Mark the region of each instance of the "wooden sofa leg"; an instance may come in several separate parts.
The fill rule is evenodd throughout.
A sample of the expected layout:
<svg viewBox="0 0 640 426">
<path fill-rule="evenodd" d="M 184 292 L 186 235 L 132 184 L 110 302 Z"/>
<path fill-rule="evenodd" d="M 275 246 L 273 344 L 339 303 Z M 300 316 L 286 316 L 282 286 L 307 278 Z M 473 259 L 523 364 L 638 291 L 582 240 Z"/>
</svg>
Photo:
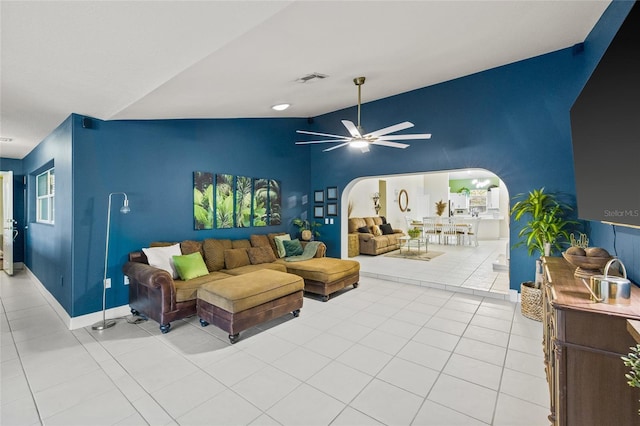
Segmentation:
<svg viewBox="0 0 640 426">
<path fill-rule="evenodd" d="M 299 317 L 300 313 L 300 309 L 297 309 L 292 312 L 292 313 L 294 317 Z"/>
<path fill-rule="evenodd" d="M 323 294 L 322 299 L 323 302 L 327 302 L 329 300 L 330 296 L 328 295 L 324 295 Z"/>
<path fill-rule="evenodd" d="M 161 324 L 159 328 L 160 328 L 160 331 L 164 334 L 168 333 L 171 326 L 170 323 L 166 323 L 168 324 Z"/>
<path fill-rule="evenodd" d="M 237 342 L 239 338 L 239 333 L 234 333 L 236 334 L 229 334 L 228 338 L 229 338 L 231 344 L 233 344 Z"/>
<path fill-rule="evenodd" d="M 132 315 L 137 316 L 141 315 L 140 314 L 139 311 L 138 311 L 135 309 L 131 308 L 131 310 L 130 310 Z"/>
<path fill-rule="evenodd" d="M 202 319 L 198 320 L 200 321 L 200 325 L 203 327 L 205 327 L 209 325 L 210 324 L 206 321 Z"/>
</svg>

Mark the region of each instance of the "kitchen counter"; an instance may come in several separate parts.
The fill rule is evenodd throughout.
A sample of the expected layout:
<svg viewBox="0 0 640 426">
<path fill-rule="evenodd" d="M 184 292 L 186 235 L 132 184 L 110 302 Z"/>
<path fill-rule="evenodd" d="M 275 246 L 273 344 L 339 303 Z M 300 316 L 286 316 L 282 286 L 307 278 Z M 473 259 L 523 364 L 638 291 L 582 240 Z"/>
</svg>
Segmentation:
<svg viewBox="0 0 640 426">
<path fill-rule="evenodd" d="M 478 240 L 496 240 L 500 238 L 500 230 L 502 222 L 506 218 L 502 215 L 484 214 L 480 214 L 478 217 L 480 220 L 478 231 Z M 472 216 L 468 215 L 456 215 L 453 217 L 467 219 L 472 219 Z"/>
</svg>

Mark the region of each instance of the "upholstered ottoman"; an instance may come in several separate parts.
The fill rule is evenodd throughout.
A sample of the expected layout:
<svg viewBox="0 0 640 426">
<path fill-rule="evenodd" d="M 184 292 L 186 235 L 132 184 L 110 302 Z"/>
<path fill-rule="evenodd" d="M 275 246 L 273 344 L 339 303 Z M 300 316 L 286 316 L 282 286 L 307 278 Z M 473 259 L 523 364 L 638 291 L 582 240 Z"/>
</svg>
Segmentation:
<svg viewBox="0 0 640 426">
<path fill-rule="evenodd" d="M 308 292 L 321 295 L 324 302 L 328 301 L 331 294 L 351 285 L 355 288 L 358 286 L 360 265 L 358 261 L 326 257 L 322 257 L 296 262 L 289 262 L 283 259 L 277 261 L 285 264 L 289 273 L 297 275 L 304 279 L 304 290 Z"/>
<path fill-rule="evenodd" d="M 297 317 L 303 304 L 303 295 L 304 283 L 301 277 L 283 272 L 266 269 L 228 278 L 203 285 L 198 289 L 196 307 L 200 322 L 203 327 L 211 323 L 229 333 L 230 343 L 234 343 L 238 340 L 240 332 L 253 326 L 281 316 L 289 312 Z"/>
</svg>

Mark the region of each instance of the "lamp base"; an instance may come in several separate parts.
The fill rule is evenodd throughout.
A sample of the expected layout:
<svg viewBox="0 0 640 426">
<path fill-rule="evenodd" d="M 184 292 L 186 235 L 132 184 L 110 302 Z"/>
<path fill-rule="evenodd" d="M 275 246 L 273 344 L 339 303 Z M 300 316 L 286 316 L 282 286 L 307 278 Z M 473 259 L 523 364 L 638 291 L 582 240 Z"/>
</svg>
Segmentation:
<svg viewBox="0 0 640 426">
<path fill-rule="evenodd" d="M 100 321 L 92 325 L 92 330 L 103 330 L 112 327 L 116 324 L 116 320 L 103 320 L 105 321 Z"/>
</svg>

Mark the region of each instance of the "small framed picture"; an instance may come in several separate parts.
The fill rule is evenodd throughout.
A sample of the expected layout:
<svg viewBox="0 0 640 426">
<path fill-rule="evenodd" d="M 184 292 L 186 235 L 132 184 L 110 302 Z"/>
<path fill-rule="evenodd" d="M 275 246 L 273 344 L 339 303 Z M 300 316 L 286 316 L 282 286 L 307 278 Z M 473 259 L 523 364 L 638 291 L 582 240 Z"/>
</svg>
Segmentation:
<svg viewBox="0 0 640 426">
<path fill-rule="evenodd" d="M 327 216 L 336 216 L 338 215 L 338 211 L 337 210 L 338 206 L 337 203 L 328 203 L 327 206 Z"/>
<path fill-rule="evenodd" d="M 323 218 L 324 216 L 324 206 L 315 206 L 314 209 L 314 218 Z"/>
<path fill-rule="evenodd" d="M 314 202 L 317 203 L 323 203 L 324 201 L 324 191 L 322 190 L 318 190 L 314 191 Z"/>
<path fill-rule="evenodd" d="M 337 187 L 328 187 L 327 190 L 327 200 L 337 200 L 338 198 L 338 192 Z"/>
</svg>

